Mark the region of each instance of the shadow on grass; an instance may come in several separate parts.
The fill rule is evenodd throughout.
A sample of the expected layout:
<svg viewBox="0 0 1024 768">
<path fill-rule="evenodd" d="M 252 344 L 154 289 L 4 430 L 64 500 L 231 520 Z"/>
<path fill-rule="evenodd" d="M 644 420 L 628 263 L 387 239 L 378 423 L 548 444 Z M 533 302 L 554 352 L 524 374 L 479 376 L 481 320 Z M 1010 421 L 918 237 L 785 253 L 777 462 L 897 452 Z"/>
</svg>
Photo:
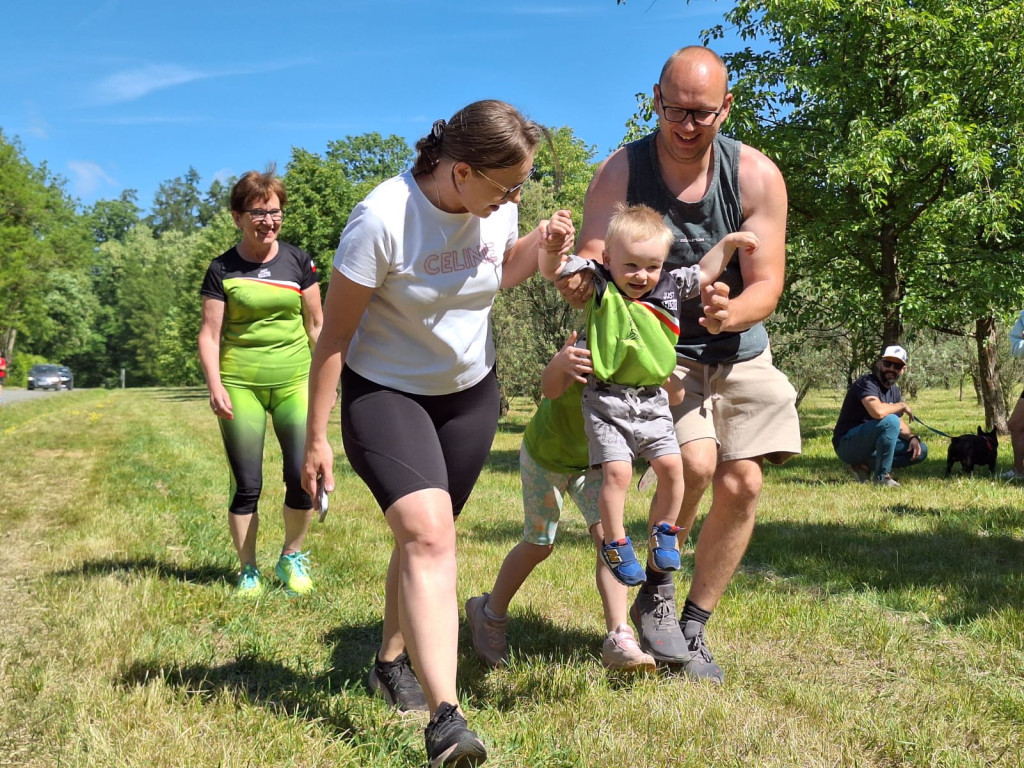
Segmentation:
<svg viewBox="0 0 1024 768">
<path fill-rule="evenodd" d="M 846 466 L 835 456 L 802 456 L 795 457 L 782 466 L 765 465 L 765 475 L 771 475 L 774 482 L 799 485 L 823 485 L 850 484 L 854 482 Z M 976 467 L 972 475 L 965 475 L 957 463 L 950 478 L 945 478 L 947 440 L 935 441 L 926 441 L 930 452 L 925 462 L 911 467 L 895 468 L 892 475 L 901 482 L 913 483 L 928 480 L 954 481 L 962 477 L 988 483 L 999 477 L 999 468 L 994 476 L 986 467 Z M 1002 483 L 1008 489 L 1015 488 L 1012 484 Z"/>
<path fill-rule="evenodd" d="M 214 565 L 180 566 L 159 561 L 151 557 L 117 559 L 111 558 L 83 562 L 79 566 L 54 573 L 55 576 L 91 576 L 125 573 L 123 574 L 154 575 L 163 579 L 171 579 L 187 583 L 200 584 L 233 584 L 237 576 L 236 571 L 232 568 L 226 568 Z"/>
<path fill-rule="evenodd" d="M 973 513 L 969 521 L 957 518 L 958 510 L 945 511 L 895 504 L 886 509 L 894 515 L 915 515 L 940 518 L 937 529 L 913 533 L 863 526 L 777 522 L 759 523 L 744 561 L 744 570 L 768 569 L 795 580 L 800 586 L 832 592 L 876 592 L 887 605 L 899 610 L 915 610 L 913 590 L 930 589 L 945 600 L 933 617 L 953 625 L 1024 604 L 1024 583 L 1019 566 L 1024 560 L 1024 543 L 1009 536 L 989 534 L 985 531 L 1006 526 L 1020 514 L 1016 507 L 1003 507 L 983 514 Z"/>
<path fill-rule="evenodd" d="M 145 686 L 160 679 L 168 686 L 184 691 L 187 696 L 208 702 L 225 692 L 237 699 L 250 702 L 289 716 L 319 722 L 343 738 L 357 741 L 356 735 L 362 730 L 349 710 L 333 705 L 327 693 L 333 691 L 325 677 L 306 675 L 280 663 L 253 656 L 244 656 L 225 664 L 213 666 L 199 664 L 175 666 L 164 663 L 134 663 L 120 676 L 119 683 L 124 688 Z"/>
<path fill-rule="evenodd" d="M 313 675 L 252 653 L 220 665 L 176 664 L 167 660 L 132 664 L 116 679 L 121 688 L 143 687 L 159 681 L 207 704 L 225 693 L 238 700 L 254 703 L 271 711 L 318 723 L 355 746 L 373 744 L 373 749 L 392 754 L 407 749 L 415 757 L 422 748 L 422 721 L 411 732 L 406 721 L 381 702 L 371 702 L 365 681 L 380 638 L 381 622 L 336 627 L 323 638 L 333 645 L 329 670 Z M 466 628 L 460 641 L 459 690 L 465 698 L 485 702 L 487 707 L 509 712 L 522 707 L 525 702 L 563 702 L 591 695 L 595 662 L 589 650 L 599 646 L 600 635 L 561 628 L 548 620 L 531 613 L 515 616 L 509 626 L 514 668 L 492 673 L 475 658 Z M 398 723 L 402 728 L 380 727 Z"/>
<path fill-rule="evenodd" d="M 511 473 L 518 475 L 520 470 L 519 453 L 519 448 L 512 450 L 502 450 L 492 449 L 489 454 L 485 467 L 485 471 L 489 470 L 494 472 Z"/>
<path fill-rule="evenodd" d="M 209 399 L 209 395 L 206 389 L 202 387 L 167 387 L 163 388 L 155 388 L 149 391 L 150 396 L 154 397 L 161 400 L 172 401 L 190 401 L 201 400 L 205 401 Z"/>
</svg>

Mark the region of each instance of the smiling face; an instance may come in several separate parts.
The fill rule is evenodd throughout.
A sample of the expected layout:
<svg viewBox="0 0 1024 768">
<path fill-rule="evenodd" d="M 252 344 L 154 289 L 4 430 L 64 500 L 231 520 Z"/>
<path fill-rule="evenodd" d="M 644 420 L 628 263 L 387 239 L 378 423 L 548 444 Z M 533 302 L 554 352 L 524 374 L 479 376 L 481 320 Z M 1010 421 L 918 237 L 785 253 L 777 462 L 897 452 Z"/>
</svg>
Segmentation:
<svg viewBox="0 0 1024 768">
<path fill-rule="evenodd" d="M 272 194 L 266 199 L 251 199 L 246 202 L 245 211 L 232 211 L 232 216 L 236 225 L 242 231 L 242 242 L 256 251 L 264 251 L 274 243 L 278 236 L 282 222 L 281 205 L 277 194 Z M 269 212 L 261 217 L 255 218 L 249 211 L 264 212 Z"/>
<path fill-rule="evenodd" d="M 651 291 L 658 283 L 668 252 L 664 238 L 655 236 L 644 240 L 624 242 L 622 238 L 614 238 L 606 242 L 604 254 L 604 262 L 610 273 L 615 284 L 622 294 L 632 299 L 638 299 Z"/>
<path fill-rule="evenodd" d="M 682 163 L 688 163 L 702 158 L 709 150 L 715 136 L 728 115 L 732 101 L 732 95 L 728 93 L 727 72 L 715 57 L 698 49 L 682 54 L 671 63 L 664 73 L 660 83 L 654 87 L 655 107 L 659 116 L 659 144 L 669 158 Z M 692 114 L 687 115 L 682 122 L 672 122 L 666 119 L 665 106 L 671 111 L 686 110 L 708 113 L 720 113 L 707 125 L 700 125 Z"/>
<path fill-rule="evenodd" d="M 901 361 L 882 358 L 877 361 L 875 368 L 875 373 L 880 382 L 888 388 L 897 381 L 900 375 L 904 372 L 906 365 Z"/>
</svg>

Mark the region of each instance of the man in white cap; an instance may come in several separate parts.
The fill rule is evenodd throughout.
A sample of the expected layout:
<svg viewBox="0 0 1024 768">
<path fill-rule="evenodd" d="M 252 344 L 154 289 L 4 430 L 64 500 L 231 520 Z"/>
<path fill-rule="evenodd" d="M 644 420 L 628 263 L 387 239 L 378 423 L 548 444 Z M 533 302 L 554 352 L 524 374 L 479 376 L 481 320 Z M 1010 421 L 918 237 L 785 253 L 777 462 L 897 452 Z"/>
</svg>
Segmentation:
<svg viewBox="0 0 1024 768">
<path fill-rule="evenodd" d="M 891 475 L 892 469 L 919 463 L 927 458 L 927 447 L 900 418 L 904 415 L 908 416 L 908 423 L 914 419 L 911 409 L 902 399 L 901 391 L 896 382 L 907 366 L 908 356 L 905 349 L 897 345 L 887 346 L 875 364 L 872 371 L 860 377 L 849 387 L 833 433 L 833 445 L 837 455 L 847 465 L 859 483 L 870 481 L 882 486 L 895 487 L 900 485 Z"/>
</svg>

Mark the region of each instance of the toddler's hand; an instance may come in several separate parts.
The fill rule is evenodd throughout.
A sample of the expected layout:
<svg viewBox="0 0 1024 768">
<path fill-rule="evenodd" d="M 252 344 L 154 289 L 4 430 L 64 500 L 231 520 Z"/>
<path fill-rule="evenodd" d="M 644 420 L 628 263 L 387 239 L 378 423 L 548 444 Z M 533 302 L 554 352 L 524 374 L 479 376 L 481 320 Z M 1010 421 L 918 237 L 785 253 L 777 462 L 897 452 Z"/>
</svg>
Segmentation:
<svg viewBox="0 0 1024 768">
<path fill-rule="evenodd" d="M 570 210 L 560 210 L 555 212 L 542 228 L 542 239 L 544 248 L 548 253 L 569 254 L 574 244 L 575 229 L 572 220 Z"/>
<path fill-rule="evenodd" d="M 759 239 L 755 233 L 748 231 L 737 231 L 726 236 L 729 246 L 736 249 L 741 256 L 751 256 L 755 254 L 759 246 Z"/>
<path fill-rule="evenodd" d="M 712 334 L 719 334 L 727 324 L 729 316 L 729 297 L 730 289 L 728 285 L 722 282 L 716 282 L 704 287 L 702 291 L 704 317 L 700 318 L 698 322 Z"/>
</svg>

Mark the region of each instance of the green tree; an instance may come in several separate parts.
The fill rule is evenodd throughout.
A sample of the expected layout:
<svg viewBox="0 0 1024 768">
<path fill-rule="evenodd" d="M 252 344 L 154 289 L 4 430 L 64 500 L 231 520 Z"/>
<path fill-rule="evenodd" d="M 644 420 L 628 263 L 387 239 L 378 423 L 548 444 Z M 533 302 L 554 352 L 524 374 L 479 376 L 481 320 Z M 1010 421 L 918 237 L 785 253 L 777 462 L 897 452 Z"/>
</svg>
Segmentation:
<svg viewBox="0 0 1024 768">
<path fill-rule="evenodd" d="M 399 174 L 410 168 L 413 164 L 414 154 L 404 139 L 395 135 L 391 135 L 385 138 L 375 131 L 357 136 L 348 136 L 343 140 L 336 140 L 328 143 L 326 158 L 339 164 L 345 169 L 346 177 L 353 183 L 375 185 L 383 180 Z"/>
<path fill-rule="evenodd" d="M 115 200 L 99 200 L 85 211 L 85 216 L 94 240 L 98 244 L 111 240 L 123 240 L 127 233 L 141 221 L 141 210 L 137 204 L 137 191 L 133 189 L 122 191 L 120 198 Z"/>
<path fill-rule="evenodd" d="M 211 261 L 237 243 L 240 236 L 229 212 L 225 208 L 197 234 L 189 238 L 187 250 L 175 276 L 176 286 L 176 299 L 163 319 L 158 346 L 155 351 L 157 375 L 163 383 L 176 385 L 194 385 L 204 383 L 197 351 L 197 341 L 201 320 L 201 303 L 200 288 Z"/>
<path fill-rule="evenodd" d="M 27 160 L 17 140 L 9 140 L 0 130 L 0 242 L 3 248 L 3 257 L 0 261 L 0 349 L 5 357 L 13 358 L 16 343 L 22 345 L 25 352 L 49 356 L 48 337 L 41 330 L 50 314 L 48 302 L 55 275 L 62 272 L 75 272 L 82 268 L 90 251 L 87 228 L 64 189 L 61 180 L 50 175 L 44 163 L 37 168 Z"/>
<path fill-rule="evenodd" d="M 203 198 L 199 188 L 200 175 L 191 165 L 185 175 L 162 182 L 157 189 L 151 208 L 152 212 L 147 221 L 154 233 L 158 236 L 170 231 L 176 231 L 187 235 L 202 226 Z"/>
<path fill-rule="evenodd" d="M 736 78 L 732 131 L 772 156 L 783 170 L 790 192 L 792 280 L 815 284 L 816 313 L 877 330 L 884 344 L 900 341 L 908 318 L 918 326 L 972 320 L 981 296 L 958 279 L 958 261 L 964 257 L 964 233 L 972 251 L 997 245 L 1019 205 L 1020 154 L 1011 146 L 1020 132 L 1024 104 L 1018 88 L 1024 68 L 1018 42 L 1024 29 L 1024 7 L 1020 3 L 931 0 L 865 0 L 814 2 L 806 0 L 739 1 L 725 16 L 743 38 L 767 43 L 766 50 L 745 49 L 726 58 Z M 934 301 L 939 295 L 950 299 L 966 290 L 972 295 L 952 303 Z M 961 236 L 951 240 L 946 222 L 955 220 Z M 1019 286 L 1020 268 L 1003 262 L 999 267 L 1014 269 Z M 708 36 L 721 37 L 724 30 L 716 27 Z"/>
</svg>

